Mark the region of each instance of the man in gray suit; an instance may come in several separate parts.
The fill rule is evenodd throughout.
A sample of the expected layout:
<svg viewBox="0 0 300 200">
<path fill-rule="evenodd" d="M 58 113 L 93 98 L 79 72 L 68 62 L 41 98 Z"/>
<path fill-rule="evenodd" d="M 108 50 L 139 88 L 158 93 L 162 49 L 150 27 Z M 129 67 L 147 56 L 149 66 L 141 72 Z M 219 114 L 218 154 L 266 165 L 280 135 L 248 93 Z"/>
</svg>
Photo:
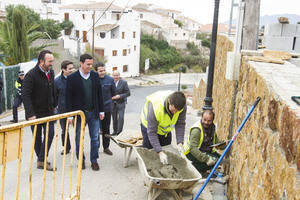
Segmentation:
<svg viewBox="0 0 300 200">
<path fill-rule="evenodd" d="M 112 97 L 113 103 L 112 113 L 113 125 L 113 134 L 111 135 L 117 135 L 121 133 L 123 128 L 124 120 L 125 107 L 127 102 L 127 97 L 130 96 L 130 91 L 127 82 L 124 80 L 120 79 L 120 73 L 117 71 L 113 71 L 112 75 L 116 86 L 116 95 Z"/>
</svg>

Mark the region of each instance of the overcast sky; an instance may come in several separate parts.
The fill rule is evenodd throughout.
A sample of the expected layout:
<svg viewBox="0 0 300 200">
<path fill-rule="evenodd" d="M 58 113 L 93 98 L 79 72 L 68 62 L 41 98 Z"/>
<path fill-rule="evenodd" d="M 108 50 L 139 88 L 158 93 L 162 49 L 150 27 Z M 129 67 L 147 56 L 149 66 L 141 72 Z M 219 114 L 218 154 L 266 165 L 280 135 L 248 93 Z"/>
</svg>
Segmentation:
<svg viewBox="0 0 300 200">
<path fill-rule="evenodd" d="M 209 23 L 213 23 L 214 0 L 115 0 L 113 4 L 119 5 L 123 7 L 129 2 L 129 6 L 135 5 L 139 3 L 150 3 L 169 9 L 174 9 L 182 12 L 186 16 L 194 19 L 198 21 L 203 24 Z M 261 16 L 265 15 L 282 14 L 296 14 L 300 15 L 300 11 L 299 0 L 261 0 Z M 220 0 L 219 15 L 219 22 L 229 21 L 231 4 L 232 0 Z M 88 0 L 65 0 L 69 3 L 79 3 L 88 2 Z M 238 13 L 236 8 L 234 13 Z M 239 2 L 239 0 L 235 0 L 235 2 Z M 110 0 L 106 2 L 111 2 Z M 100 1 L 102 0 L 95 0 Z"/>
</svg>

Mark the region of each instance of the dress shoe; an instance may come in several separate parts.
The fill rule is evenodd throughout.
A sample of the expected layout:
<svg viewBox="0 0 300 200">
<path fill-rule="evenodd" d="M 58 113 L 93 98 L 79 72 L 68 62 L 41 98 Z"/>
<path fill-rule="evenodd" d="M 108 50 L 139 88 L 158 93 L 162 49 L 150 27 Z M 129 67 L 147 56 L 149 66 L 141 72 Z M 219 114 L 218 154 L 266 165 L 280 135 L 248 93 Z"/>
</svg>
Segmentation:
<svg viewBox="0 0 300 200">
<path fill-rule="evenodd" d="M 66 155 L 70 153 L 70 150 L 66 150 Z M 64 150 L 62 150 L 60 154 L 63 155 L 64 155 Z"/>
<path fill-rule="evenodd" d="M 49 163 L 48 161 L 46 165 L 46 170 L 49 171 L 53 171 L 54 169 L 51 165 L 50 161 Z M 44 162 L 38 161 L 37 162 L 37 168 L 40 169 L 44 169 Z M 55 172 L 57 169 L 58 168 L 55 168 Z"/>
<path fill-rule="evenodd" d="M 109 148 L 107 148 L 102 151 L 108 155 L 111 155 L 112 157 L 113 154 Z"/>
<path fill-rule="evenodd" d="M 115 132 L 114 132 L 110 135 L 112 136 L 116 136 L 119 135 Z"/>
<path fill-rule="evenodd" d="M 15 123 L 19 122 L 16 120 L 10 120 L 10 122 Z"/>
<path fill-rule="evenodd" d="M 100 169 L 99 166 L 97 162 L 93 163 L 91 165 L 92 170 L 96 171 L 100 171 L 98 170 Z"/>
<path fill-rule="evenodd" d="M 84 170 L 86 168 L 84 159 L 82 162 L 82 170 Z"/>
</svg>

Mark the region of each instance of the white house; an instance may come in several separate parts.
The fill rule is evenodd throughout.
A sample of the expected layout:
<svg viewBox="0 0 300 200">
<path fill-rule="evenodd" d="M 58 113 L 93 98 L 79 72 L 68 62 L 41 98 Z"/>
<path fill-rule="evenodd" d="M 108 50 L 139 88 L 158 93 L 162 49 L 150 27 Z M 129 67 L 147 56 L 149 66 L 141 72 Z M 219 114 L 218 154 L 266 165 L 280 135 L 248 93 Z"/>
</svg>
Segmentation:
<svg viewBox="0 0 300 200">
<path fill-rule="evenodd" d="M 30 8 L 36 12 L 36 13 L 40 14 L 41 18 L 46 19 L 53 19 L 58 21 L 59 19 L 59 6 L 60 6 L 66 3 L 67 0 L 21 0 L 1 0 L 0 3 L 0 9 L 4 10 L 6 6 L 11 5 L 17 5 L 21 4 L 26 6 L 26 7 Z"/>
<path fill-rule="evenodd" d="M 183 27 L 181 27 L 187 30 L 195 31 L 199 31 L 200 27 L 201 29 L 201 24 L 198 22 L 190 18 L 180 15 L 179 17 L 178 15 L 176 19 L 182 22 L 183 23 Z"/>
<path fill-rule="evenodd" d="M 175 19 L 179 19 L 181 12 L 179 11 L 161 8 L 152 4 L 143 4 L 139 3 L 131 8 L 140 14 L 139 15 L 141 22 L 141 28 L 143 33 L 151 34 L 157 39 L 163 39 L 167 41 L 170 45 L 174 46 L 179 49 L 185 49 L 188 42 L 193 42 L 199 45 L 199 41 L 196 40 L 196 32 L 194 31 L 198 29 L 195 21 L 185 19 L 183 25 L 187 26 L 180 27 L 176 24 L 174 22 Z"/>
<path fill-rule="evenodd" d="M 93 39 L 92 29 L 93 25 L 93 13 L 94 15 L 95 22 L 94 31 L 94 43 L 95 55 L 102 57 L 106 60 L 107 73 L 112 73 L 113 70 L 118 70 L 123 77 L 138 76 L 139 74 L 140 39 L 140 22 L 138 13 L 134 12 L 131 10 L 124 10 L 123 8 L 113 5 L 105 12 L 105 10 L 109 7 L 109 3 L 103 2 L 96 2 L 98 3 L 80 4 L 75 4 L 63 6 L 61 8 L 62 19 L 73 21 L 74 26 L 70 35 L 63 34 L 64 43 L 64 47 L 69 49 L 70 52 L 75 56 L 77 56 L 80 50 L 80 54 L 84 53 L 87 45 L 91 47 Z"/>
</svg>

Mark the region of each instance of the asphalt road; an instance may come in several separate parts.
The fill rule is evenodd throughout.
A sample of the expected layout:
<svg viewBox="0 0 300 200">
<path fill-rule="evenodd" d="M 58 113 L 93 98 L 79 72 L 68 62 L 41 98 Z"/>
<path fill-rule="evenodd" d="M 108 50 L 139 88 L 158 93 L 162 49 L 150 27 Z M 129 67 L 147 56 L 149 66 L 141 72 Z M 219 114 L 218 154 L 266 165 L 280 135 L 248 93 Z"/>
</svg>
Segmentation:
<svg viewBox="0 0 300 200">
<path fill-rule="evenodd" d="M 144 185 L 143 180 L 140 174 L 134 152 L 131 157 L 128 168 L 123 168 L 124 149 L 111 142 L 110 148 L 115 155 L 109 156 L 103 153 L 102 144 L 100 148 L 99 160 L 100 170 L 96 172 L 91 170 L 89 159 L 89 148 L 90 142 L 87 130 L 86 131 L 85 141 L 86 169 L 82 171 L 81 190 L 81 199 L 88 200 L 93 200 L 97 199 L 102 200 L 138 200 L 147 199 L 147 189 Z M 150 94 L 158 90 L 177 90 L 177 85 L 161 85 L 159 86 L 151 86 L 147 87 L 139 86 L 131 86 L 131 95 L 128 100 L 125 117 L 124 132 L 140 131 L 140 122 L 139 118 L 140 112 L 145 102 L 145 97 Z M 20 199 L 29 199 L 29 165 L 32 137 L 30 128 L 24 128 L 22 162 L 20 192 Z M 15 199 L 17 174 L 17 162 L 12 160 L 6 167 L 4 200 Z M 36 168 L 36 156 L 34 156 L 33 171 L 33 199 L 42 200 L 42 189 L 43 171 Z M 55 190 L 55 199 L 59 199 L 62 183 L 62 167 L 63 160 L 61 155 L 57 155 L 57 163 L 58 169 L 56 173 Z M 46 182 L 46 192 L 45 199 L 51 199 L 52 187 L 53 173 L 47 171 Z M 186 130 L 197 120 L 197 116 L 192 111 L 188 109 L 187 120 L 187 126 Z M 64 186 L 64 200 L 69 193 L 69 177 L 70 172 L 66 170 Z M 48 159 L 51 163 L 54 160 L 53 155 L 54 144 L 53 142 Z M 5 124 L 13 117 L 9 116 L 0 120 L 0 123 Z M 67 154 L 66 167 L 70 168 L 70 160 L 71 156 Z M 58 144 L 58 152 L 62 150 L 59 131 Z M 72 192 L 75 188 L 76 175 L 73 174 Z M 19 118 L 24 120 L 24 111 L 19 113 Z M 72 169 L 77 170 L 77 160 L 75 159 L 75 163 Z M 188 89 L 192 89 L 192 85 L 188 85 Z M 172 141 L 176 140 L 174 136 Z M 3 173 L 1 168 L 0 173 Z"/>
</svg>

